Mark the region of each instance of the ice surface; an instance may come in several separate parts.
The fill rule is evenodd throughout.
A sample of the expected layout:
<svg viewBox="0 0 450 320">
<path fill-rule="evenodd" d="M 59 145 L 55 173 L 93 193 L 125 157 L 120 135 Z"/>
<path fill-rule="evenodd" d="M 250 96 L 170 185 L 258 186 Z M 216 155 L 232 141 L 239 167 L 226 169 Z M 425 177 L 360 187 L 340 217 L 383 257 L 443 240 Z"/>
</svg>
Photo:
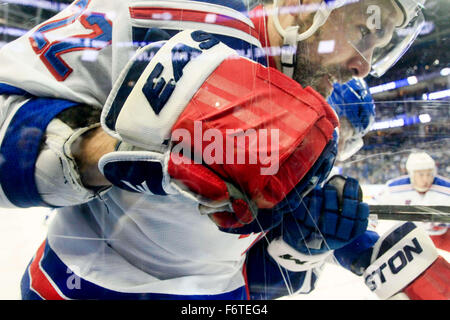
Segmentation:
<svg viewBox="0 0 450 320">
<path fill-rule="evenodd" d="M 20 299 L 20 281 L 24 271 L 38 247 L 45 238 L 47 226 L 53 214 L 50 210 L 43 208 L 24 209 L 0 209 L 0 252 L 3 252 L 0 256 L 0 300 L 15 300 Z M 331 264 L 327 264 L 317 284 L 316 290 L 309 294 L 295 295 L 281 299 L 298 300 L 377 300 L 377 296 L 367 288 L 361 278 L 338 266 Z M 370 202 L 371 194 L 379 190 L 380 186 L 363 186 L 366 197 L 366 201 Z M 378 224 L 377 231 L 381 233 L 391 227 L 394 222 L 384 221 Z M 450 253 L 441 251 L 440 253 L 450 260 Z"/>
<path fill-rule="evenodd" d="M 48 217 L 53 213 L 48 209 L 42 208 L 26 209 L 28 210 L 18 209 L 8 209 L 0 208 L 0 251 L 2 254 L 0 256 L 0 300 L 11 300 L 20 299 L 20 281 L 27 266 L 39 246 L 45 238 L 47 227 Z"/>
</svg>

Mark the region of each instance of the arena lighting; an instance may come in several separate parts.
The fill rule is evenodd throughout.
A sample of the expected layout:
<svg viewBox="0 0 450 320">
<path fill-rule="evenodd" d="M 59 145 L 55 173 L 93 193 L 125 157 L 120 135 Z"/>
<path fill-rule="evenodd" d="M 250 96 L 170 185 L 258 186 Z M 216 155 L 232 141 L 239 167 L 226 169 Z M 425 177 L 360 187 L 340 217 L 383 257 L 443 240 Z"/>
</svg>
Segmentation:
<svg viewBox="0 0 450 320">
<path fill-rule="evenodd" d="M 21 29 L 20 28 L 4 27 L 0 26 L 0 34 L 4 34 L 12 36 L 19 37 L 27 33 L 27 30 Z"/>
<path fill-rule="evenodd" d="M 398 88 L 398 87 L 395 81 L 393 82 L 391 82 L 373 87 L 369 88 L 370 93 L 373 94 L 391 90 Z"/>
<path fill-rule="evenodd" d="M 446 90 L 439 91 L 422 95 L 422 99 L 425 100 L 434 100 L 450 97 L 450 89 L 446 89 Z"/>
<path fill-rule="evenodd" d="M 390 82 L 372 87 L 369 88 L 370 94 L 374 94 L 391 90 L 411 85 L 417 84 L 417 83 L 433 79 L 437 77 L 450 75 L 450 68 L 446 67 L 438 71 L 427 73 L 423 75 L 419 76 L 413 76 L 403 79 Z"/>
<path fill-rule="evenodd" d="M 422 114 L 418 116 L 419 119 L 421 123 L 427 123 L 431 121 L 431 116 L 428 114 Z"/>
<path fill-rule="evenodd" d="M 2 3 L 14 4 L 17 5 L 28 6 L 55 11 L 57 12 L 62 10 L 69 6 L 69 4 L 65 4 L 59 3 L 53 1 L 39 0 L 1 0 Z"/>
<path fill-rule="evenodd" d="M 394 81 L 384 84 L 369 88 L 371 94 L 373 94 L 391 90 L 411 85 L 418 84 L 419 80 L 416 76 L 412 76 L 405 79 L 398 80 Z"/>
<path fill-rule="evenodd" d="M 412 77 L 408 77 L 407 80 L 407 81 L 409 85 L 413 85 L 418 83 L 418 80 L 416 76 L 410 76 Z"/>
<path fill-rule="evenodd" d="M 391 128 L 402 127 L 405 125 L 404 120 L 404 119 L 399 118 L 401 119 L 394 119 L 383 121 L 375 122 L 372 127 L 371 130 L 371 131 L 387 129 Z"/>
<path fill-rule="evenodd" d="M 407 126 L 419 123 L 427 123 L 431 122 L 431 116 L 428 114 L 421 114 L 417 116 L 405 116 L 393 119 L 375 122 L 371 128 L 370 130 L 372 131 L 381 130 L 392 128 L 401 127 Z"/>
</svg>

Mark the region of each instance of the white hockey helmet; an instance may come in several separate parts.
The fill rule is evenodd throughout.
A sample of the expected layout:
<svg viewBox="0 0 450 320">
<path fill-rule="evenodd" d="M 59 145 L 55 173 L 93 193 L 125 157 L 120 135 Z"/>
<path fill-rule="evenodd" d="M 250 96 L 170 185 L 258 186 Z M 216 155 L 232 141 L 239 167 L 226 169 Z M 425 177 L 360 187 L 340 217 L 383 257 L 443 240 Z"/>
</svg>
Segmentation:
<svg viewBox="0 0 450 320">
<path fill-rule="evenodd" d="M 424 152 L 414 152 L 409 155 L 409 156 L 406 162 L 406 169 L 410 176 L 414 171 L 421 170 L 433 170 L 433 174 L 435 174 L 436 170 L 436 166 L 435 162 L 431 156 Z"/>
<path fill-rule="evenodd" d="M 397 30 L 388 44 L 375 49 L 371 57 L 365 56 L 364 51 L 371 39 L 366 41 L 359 39 L 357 42 L 351 39 L 348 41 L 363 58 L 372 65 L 371 75 L 378 77 L 382 76 L 390 67 L 395 64 L 408 49 L 416 38 L 423 26 L 424 20 L 422 12 L 426 0 L 391 0 L 394 5 L 395 9 L 403 13 L 403 22 L 395 26 Z M 275 28 L 282 37 L 284 46 L 297 48 L 298 42 L 309 38 L 325 23 L 333 10 L 347 5 L 362 1 L 364 0 L 323 0 L 317 8 L 314 16 L 312 25 L 305 31 L 300 34 L 298 32 L 299 26 L 291 26 L 285 29 L 281 25 L 278 17 L 279 11 L 278 0 L 273 0 L 274 8 L 274 12 L 273 16 Z M 291 77 L 293 75 L 296 50 L 282 50 L 281 57 L 281 61 L 283 68 L 283 73 Z M 399 28 L 403 31 L 398 32 Z"/>
</svg>

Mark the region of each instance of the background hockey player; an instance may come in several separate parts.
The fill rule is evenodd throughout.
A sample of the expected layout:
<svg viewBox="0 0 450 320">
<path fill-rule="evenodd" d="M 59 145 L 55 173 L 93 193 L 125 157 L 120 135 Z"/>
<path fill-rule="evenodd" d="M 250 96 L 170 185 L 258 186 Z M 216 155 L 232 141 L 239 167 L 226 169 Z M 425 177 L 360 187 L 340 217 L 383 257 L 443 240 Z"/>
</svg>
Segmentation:
<svg viewBox="0 0 450 320">
<path fill-rule="evenodd" d="M 341 248 L 363 233 L 367 224 L 368 207 L 361 200 L 358 184 L 354 179 L 341 179 L 317 188 L 327 176 L 335 158 L 337 118 L 323 98 L 330 94 L 333 81 L 346 82 L 353 76 L 364 77 L 373 65 L 374 73 L 381 75 L 397 60 L 417 34 L 420 20 L 420 8 L 414 0 L 364 1 L 346 6 L 344 2 L 304 1 L 303 6 L 314 5 L 317 10 L 301 11 L 297 1 L 277 1 L 272 15 L 255 15 L 252 22 L 243 13 L 246 9 L 239 0 L 220 5 L 217 1 L 159 2 L 79 0 L 56 17 L 36 27 L 20 39 L 4 47 L 1 52 L 2 159 L 0 197 L 4 206 L 18 207 L 43 206 L 61 207 L 50 227 L 48 237 L 31 261 L 22 281 L 23 297 L 29 299 L 156 299 L 185 298 L 239 299 L 271 291 L 274 297 L 288 293 L 311 290 L 316 279 L 315 266 L 331 250 Z M 228 129 L 254 130 L 262 137 L 269 132 L 282 143 L 278 149 L 275 138 L 266 151 L 280 155 L 268 164 L 277 168 L 276 173 L 265 177 L 259 171 L 267 168 L 267 162 L 260 161 L 254 166 L 209 161 L 206 146 L 175 138 L 194 136 L 199 130 L 226 140 Z M 291 263 L 299 255 L 308 261 L 301 270 L 284 263 L 272 248 L 286 248 L 275 232 L 286 227 L 310 227 L 316 225 L 308 235 L 297 236 Z M 301 219 L 299 209 L 304 196 L 313 189 L 327 198 L 325 207 L 306 213 L 307 220 Z M 278 265 L 277 270 L 264 274 L 272 279 L 264 288 L 251 284 L 259 272 L 270 271 L 252 267 L 261 259 Z M 254 54 L 262 47 L 283 45 L 282 56 L 265 57 Z M 368 5 L 378 5 L 382 25 L 367 22 Z M 268 232 L 273 246 L 258 256 L 258 241 Z M 404 39 L 390 38 L 395 28 L 411 30 Z M 242 273 L 245 260 L 250 267 L 247 271 L 248 291 Z M 254 61 L 237 57 L 239 52 L 249 52 Z M 437 259 L 433 255 L 420 271 L 425 271 Z M 396 290 L 402 290 L 415 276 L 407 282 L 397 282 Z M 289 281 L 279 282 L 279 275 L 289 275 Z M 298 10 L 281 12 L 282 7 Z M 243 154 L 251 154 L 247 145 Z"/>
<path fill-rule="evenodd" d="M 430 155 L 422 151 L 417 152 L 412 152 L 408 157 L 406 163 L 406 168 L 408 175 L 389 180 L 386 184 L 385 188 L 379 194 L 376 199 L 379 204 L 401 205 L 437 205 L 448 206 L 450 202 L 450 183 L 448 179 L 437 174 L 437 168 L 434 160 Z M 447 224 L 439 223 L 422 223 L 421 225 L 429 234 L 438 248 L 450 251 L 450 236 Z"/>
</svg>

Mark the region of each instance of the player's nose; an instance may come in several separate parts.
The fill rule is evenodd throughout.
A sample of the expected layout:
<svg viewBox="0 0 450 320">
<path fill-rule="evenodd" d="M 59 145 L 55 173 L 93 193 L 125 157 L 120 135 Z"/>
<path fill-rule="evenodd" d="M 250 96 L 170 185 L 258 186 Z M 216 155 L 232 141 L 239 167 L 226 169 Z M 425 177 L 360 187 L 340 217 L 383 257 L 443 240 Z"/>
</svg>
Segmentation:
<svg viewBox="0 0 450 320">
<path fill-rule="evenodd" d="M 365 57 L 359 54 L 357 54 L 348 61 L 347 66 L 348 70 L 352 71 L 353 76 L 362 78 L 366 77 L 369 73 L 371 69 L 371 56 Z"/>
</svg>

